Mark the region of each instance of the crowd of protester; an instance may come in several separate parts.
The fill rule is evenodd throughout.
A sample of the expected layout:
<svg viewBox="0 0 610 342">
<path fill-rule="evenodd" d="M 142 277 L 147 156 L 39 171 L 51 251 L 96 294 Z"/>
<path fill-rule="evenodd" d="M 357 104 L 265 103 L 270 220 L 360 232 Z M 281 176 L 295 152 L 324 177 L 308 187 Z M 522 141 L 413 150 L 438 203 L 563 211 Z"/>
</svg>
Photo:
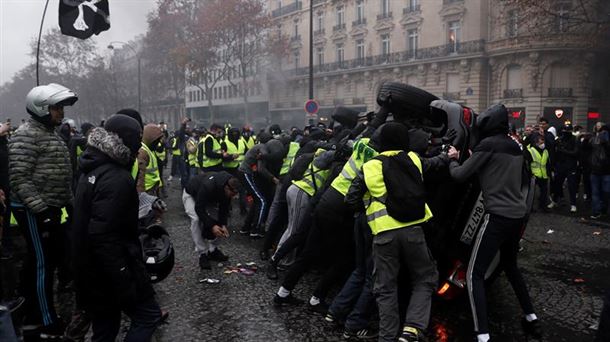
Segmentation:
<svg viewBox="0 0 610 342">
<path fill-rule="evenodd" d="M 239 233 L 258 241 L 260 259 L 267 261 L 265 276 L 278 280 L 280 270 L 286 271 L 271 302 L 277 306 L 305 304 L 327 323 L 342 327 L 345 339 L 377 339 L 381 341 L 424 341 L 431 313 L 431 300 L 440 280 L 437 266 L 427 245 L 424 229 L 433 216 L 425 195 L 427 175 L 443 170 L 457 183 L 478 176 L 487 215 L 468 267 L 467 278 L 476 341 L 490 341 L 483 275 L 498 250 L 502 250 L 501 262 L 523 310 L 522 324 L 525 334 L 541 339 L 542 331 L 517 263 L 519 234 L 528 209 L 522 189 L 521 166 L 526 160 L 539 192 L 537 209 L 546 212 L 565 204 L 574 212 L 586 212 L 577 202 L 582 181 L 582 200 L 592 201 L 591 219 L 606 215 L 610 190 L 610 162 L 608 158 L 608 128 L 599 122 L 591 134 L 569 124 L 553 129 L 544 118 L 519 133 L 509 127 L 507 109 L 498 104 L 481 113 L 477 120 L 479 142 L 472 151 L 458 151 L 455 147 L 429 150 L 430 133 L 410 125 L 407 119 L 383 106 L 378 112 L 360 113 L 344 107 L 335 108 L 330 125 L 321 124 L 283 129 L 277 123 L 255 133 L 250 125 L 239 128 L 214 123 L 208 128 L 195 125 L 185 117 L 176 131 L 169 132 L 164 123 L 147 123 L 136 110 L 120 110 L 98 126 L 84 122 L 79 129 L 63 115 L 63 107 L 77 102 L 77 94 L 62 86 L 54 84 L 34 88 L 26 97 L 26 108 L 31 117 L 11 133 L 9 125 L 0 126 L 0 199 L 5 208 L 4 223 L 18 224 L 28 246 L 17 298 L 5 298 L 0 313 L 3 327 L 12 326 L 10 311 L 23 310 L 22 335 L 36 333 L 40 338 L 82 341 L 90 329 L 93 341 L 114 341 L 119 331 L 122 312 L 131 318 L 125 341 L 149 341 L 159 323 L 168 318 L 155 299 L 138 237 L 139 204 L 143 195 L 167 199 L 168 184 L 179 179 L 184 209 L 191 222 L 190 229 L 199 268 L 210 270 L 213 263 L 230 259 L 220 248 L 222 240 L 229 237 L 229 216 L 240 218 Z M 55 273 L 59 290 L 76 291 L 76 312 L 69 320 L 57 316 L 54 300 Z M 323 272 L 308 301 L 301 300 L 292 295 L 303 274 L 323 262 Z M 405 289 L 401 268 L 409 280 L 406 311 L 401 315 L 399 293 Z M 15 332 L 2 328 L 0 340 L 16 341 Z M 460 153 L 470 153 L 464 162 L 459 162 Z M 11 258 L 7 248 L 2 248 L 3 258 Z M 341 289 L 334 298 L 329 298 L 333 288 Z"/>
</svg>

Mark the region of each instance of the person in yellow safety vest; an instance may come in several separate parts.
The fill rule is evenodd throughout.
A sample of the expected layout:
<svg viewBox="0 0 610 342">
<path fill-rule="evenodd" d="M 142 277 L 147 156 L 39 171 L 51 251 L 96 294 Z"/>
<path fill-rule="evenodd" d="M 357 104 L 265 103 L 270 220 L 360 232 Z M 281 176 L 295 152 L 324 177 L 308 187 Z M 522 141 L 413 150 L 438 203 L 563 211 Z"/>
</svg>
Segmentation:
<svg viewBox="0 0 610 342">
<path fill-rule="evenodd" d="M 396 341 L 399 337 L 409 341 L 414 341 L 422 338 L 429 322 L 432 294 L 437 286 L 438 276 L 437 267 L 428 249 L 422 226 L 432 218 L 432 213 L 425 201 L 424 174 L 429 170 L 436 170 L 448 166 L 451 157 L 457 159 L 457 151 L 452 147 L 449 153 L 444 153 L 432 158 L 421 158 L 414 152 L 409 152 L 409 132 L 406 126 L 397 122 L 390 122 L 378 128 L 379 138 L 376 142 L 380 155 L 363 164 L 351 185 L 346 196 L 346 203 L 358 212 L 365 211 L 366 219 L 374 237 L 372 255 L 375 267 L 374 278 L 374 288 L 378 291 L 377 302 L 380 316 L 379 339 L 386 341 Z M 412 292 L 402 333 L 398 336 L 400 321 L 398 303 L 398 274 L 401 269 L 407 269 L 411 278 Z M 391 175 L 392 179 L 385 179 L 386 175 Z"/>
<path fill-rule="evenodd" d="M 302 241 L 303 237 L 307 236 L 307 230 L 310 226 L 302 223 L 311 212 L 312 206 L 310 206 L 311 199 L 320 190 L 322 190 L 331 172 L 330 169 L 335 157 L 335 150 L 327 151 L 320 148 L 314 153 L 314 158 L 310 163 L 300 179 L 292 180 L 291 184 L 286 191 L 286 199 L 288 211 L 288 224 L 286 229 L 280 239 L 275 253 L 271 257 L 267 272 L 268 279 L 277 279 L 277 269 L 278 263 L 292 252 L 299 245 L 298 241 Z"/>
<path fill-rule="evenodd" d="M 163 136 L 161 129 L 157 124 L 148 124 L 144 126 L 142 141 L 142 146 L 138 154 L 138 167 L 140 171 L 136 182 L 138 192 L 145 192 L 158 197 L 160 196 L 160 189 L 162 185 L 162 180 L 160 175 L 157 156 L 153 153 Z"/>
<path fill-rule="evenodd" d="M 230 128 L 227 135 L 224 140 L 221 144 L 221 150 L 226 151 L 228 157 L 223 159 L 222 163 L 224 170 L 228 172 L 239 179 L 241 178 L 238 172 L 238 168 L 240 164 L 244 159 L 245 151 L 246 151 L 245 142 L 241 138 L 239 129 L 235 128 Z"/>
<path fill-rule="evenodd" d="M 196 175 L 198 172 L 197 158 L 198 144 L 198 139 L 195 135 L 191 137 L 189 137 L 186 143 L 187 161 L 187 166 L 189 170 L 189 174 L 192 176 Z"/>
<path fill-rule="evenodd" d="M 242 130 L 242 138 L 245 144 L 247 150 L 251 149 L 255 144 L 255 140 L 256 140 L 252 130 L 252 127 L 248 126 L 244 126 Z"/>
<path fill-rule="evenodd" d="M 210 134 L 206 135 L 200 143 L 198 147 L 198 164 L 202 169 L 203 172 L 215 172 L 222 171 L 222 160 L 229 157 L 228 153 L 222 150 L 221 143 L 224 139 L 224 130 L 222 126 L 213 123 L 210 128 Z"/>
<path fill-rule="evenodd" d="M 179 176 L 179 164 L 181 160 L 182 156 L 181 148 L 178 143 L 178 137 L 177 139 L 178 132 L 175 132 L 173 136 L 169 139 L 169 146 L 171 151 L 172 157 L 172 162 L 170 176 L 167 178 L 170 182 L 174 177 Z"/>
<path fill-rule="evenodd" d="M 535 178 L 535 183 L 538 187 L 540 191 L 539 196 L 539 210 L 546 212 L 548 211 L 547 204 L 548 206 L 548 186 L 550 170 L 549 153 L 545 145 L 545 136 L 537 133 L 533 133 L 529 140 L 533 143 L 527 147 L 527 152 L 524 153 L 525 160 L 530 163 L 530 166 L 532 174 Z"/>
</svg>

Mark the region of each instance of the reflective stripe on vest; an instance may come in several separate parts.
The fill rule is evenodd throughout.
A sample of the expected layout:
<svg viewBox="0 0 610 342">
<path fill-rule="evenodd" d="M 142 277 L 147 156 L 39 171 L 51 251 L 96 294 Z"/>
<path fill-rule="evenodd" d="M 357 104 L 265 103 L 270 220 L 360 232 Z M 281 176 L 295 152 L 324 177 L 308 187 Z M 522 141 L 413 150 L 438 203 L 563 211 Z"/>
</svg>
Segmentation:
<svg viewBox="0 0 610 342">
<path fill-rule="evenodd" d="M 362 138 L 355 143 L 353 147 L 353 151 L 351 156 L 347 163 L 344 166 L 340 174 L 335 178 L 330 185 L 344 196 L 347 194 L 352 181 L 364 163 L 378 155 L 378 152 L 371 148 L 368 144 L 370 140 L 369 138 Z"/>
<path fill-rule="evenodd" d="M 67 208 L 63 207 L 61 209 L 61 216 L 60 223 L 63 224 L 67 223 L 68 218 L 68 214 L 66 209 Z"/>
<path fill-rule="evenodd" d="M 289 149 L 285 158 L 284 158 L 282 166 L 280 172 L 280 176 L 284 175 L 288 173 L 294 161 L 296 155 L 300 147 L 300 144 L 296 142 L 290 142 Z"/>
<path fill-rule="evenodd" d="M 252 148 L 255 144 L 255 139 L 251 136 L 246 139 L 246 138 L 242 136 L 241 138 L 244 142 L 245 145 L 247 149 L 252 149 Z"/>
<path fill-rule="evenodd" d="M 79 157 L 80 157 L 83 152 L 83 149 L 79 146 L 77 144 L 76 149 L 76 156 Z"/>
<path fill-rule="evenodd" d="M 139 169 L 139 167 L 137 159 L 136 159 L 132 165 L 131 174 L 134 180 L 136 180 L 138 175 Z"/>
<path fill-rule="evenodd" d="M 223 161 L 223 167 L 228 168 L 237 168 L 244 159 L 245 149 L 245 142 L 241 139 L 238 140 L 237 146 L 226 137 L 225 142 L 227 149 L 227 153 L 231 155 L 237 154 L 239 155 L 237 159 L 230 161 Z"/>
<path fill-rule="evenodd" d="M 212 139 L 213 144 L 212 151 L 216 153 L 220 153 L 221 149 L 221 146 L 217 139 L 212 136 L 213 135 L 208 135 L 203 139 L 201 143 L 203 143 L 203 153 L 202 160 L 203 158 L 202 167 L 205 168 L 210 167 L 218 165 L 222 163 L 222 158 L 210 158 L 206 156 L 205 151 L 206 153 L 205 148 L 206 148 L 205 144 L 208 139 Z"/>
<path fill-rule="evenodd" d="M 177 141 L 178 139 L 174 137 L 173 139 L 172 137 L 172 145 L 171 143 L 172 155 L 175 156 L 180 156 L 181 154 L 180 148 L 177 145 Z"/>
<path fill-rule="evenodd" d="M 190 149 L 196 151 L 192 153 L 189 152 L 189 148 L 186 149 L 186 150 L 188 154 L 188 163 L 190 167 L 198 167 L 197 162 L 197 155 L 198 151 L 196 142 L 193 138 L 189 138 L 187 142 L 188 145 L 190 145 Z"/>
<path fill-rule="evenodd" d="M 156 157 L 148 147 L 148 146 L 142 143 L 142 148 L 147 152 L 149 159 L 148 163 L 145 170 L 145 179 L 144 186 L 146 192 L 156 185 L 160 185 L 161 179 L 160 181 L 160 176 Z"/>
<path fill-rule="evenodd" d="M 425 222 L 431 219 L 433 215 L 428 205 L 425 203 L 425 216 L 421 219 L 409 222 L 401 222 L 393 218 L 388 214 L 386 205 L 382 202 L 387 196 L 387 190 L 384 182 L 382 164 L 380 160 L 374 159 L 364 164 L 362 168 L 365 182 L 369 192 L 372 197 L 366 209 L 367 221 L 371 230 L 374 235 L 385 231 L 412 226 Z M 409 152 L 408 156 L 422 174 L 422 166 L 421 161 L 415 152 Z M 383 155 L 390 156 L 398 154 L 401 151 L 388 151 L 381 154 Z"/>
<path fill-rule="evenodd" d="M 547 170 L 547 164 L 549 156 L 548 152 L 545 148 L 541 156 L 538 150 L 530 146 L 528 149 L 532 158 L 531 167 L 531 171 L 534 176 L 538 178 L 544 179 L 548 179 Z"/>
<path fill-rule="evenodd" d="M 309 165 L 302 178 L 303 179 L 291 181 L 293 184 L 298 187 L 305 192 L 310 196 L 314 196 L 318 189 L 320 189 L 324 184 L 330 173 L 330 170 L 326 169 L 326 170 L 321 169 L 315 166 L 313 160 Z M 315 154 L 316 156 L 325 151 L 322 149 L 318 149 Z"/>
</svg>

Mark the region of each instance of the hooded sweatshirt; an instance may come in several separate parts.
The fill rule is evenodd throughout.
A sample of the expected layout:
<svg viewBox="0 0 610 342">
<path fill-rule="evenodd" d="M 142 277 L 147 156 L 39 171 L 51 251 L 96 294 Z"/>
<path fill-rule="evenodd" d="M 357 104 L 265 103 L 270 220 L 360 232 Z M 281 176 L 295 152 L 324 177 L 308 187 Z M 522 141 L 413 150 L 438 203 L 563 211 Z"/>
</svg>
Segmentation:
<svg viewBox="0 0 610 342">
<path fill-rule="evenodd" d="M 472 155 L 461 165 L 455 161 L 450 162 L 450 174 L 456 180 L 462 182 L 477 173 L 483 195 L 484 206 L 487 212 L 509 218 L 523 218 L 526 213 L 526 197 L 522 187 L 523 153 L 520 147 L 513 139 L 508 136 L 508 114 L 506 108 L 502 105 L 494 105 L 477 117 L 477 126 L 479 130 L 481 141 L 474 149 Z"/>
</svg>

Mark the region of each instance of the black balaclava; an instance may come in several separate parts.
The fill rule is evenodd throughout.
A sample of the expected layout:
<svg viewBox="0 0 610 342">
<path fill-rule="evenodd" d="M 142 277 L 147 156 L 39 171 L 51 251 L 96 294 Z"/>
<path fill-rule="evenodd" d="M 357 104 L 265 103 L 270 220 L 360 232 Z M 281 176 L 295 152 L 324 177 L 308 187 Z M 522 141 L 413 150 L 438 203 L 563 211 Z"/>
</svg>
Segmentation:
<svg viewBox="0 0 610 342">
<path fill-rule="evenodd" d="M 240 138 L 240 132 L 238 128 L 230 128 L 228 132 L 228 137 L 229 141 L 230 141 L 237 146 L 238 143 Z"/>
<path fill-rule="evenodd" d="M 105 123 L 104 128 L 106 131 L 116 133 L 130 150 L 132 154 L 132 158 L 136 156 L 141 146 L 142 136 L 142 129 L 139 123 L 133 118 L 123 114 L 114 114 Z"/>
<path fill-rule="evenodd" d="M 129 108 L 125 108 L 117 112 L 117 114 L 122 114 L 134 119 L 138 122 L 142 130 L 144 126 L 142 118 L 140 114 L 137 110 Z"/>
<path fill-rule="evenodd" d="M 95 127 L 94 125 L 88 122 L 85 122 L 81 124 L 81 133 L 83 136 L 87 136 L 87 135 L 91 129 Z"/>
</svg>

